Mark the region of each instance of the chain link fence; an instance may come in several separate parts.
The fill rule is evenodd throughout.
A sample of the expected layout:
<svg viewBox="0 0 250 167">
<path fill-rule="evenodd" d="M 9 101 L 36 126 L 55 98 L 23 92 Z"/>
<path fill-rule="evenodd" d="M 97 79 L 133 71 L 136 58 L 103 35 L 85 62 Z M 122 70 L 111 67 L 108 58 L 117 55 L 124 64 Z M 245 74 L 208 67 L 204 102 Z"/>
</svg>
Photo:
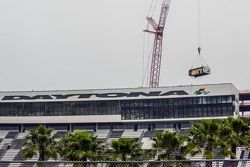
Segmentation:
<svg viewBox="0 0 250 167">
<path fill-rule="evenodd" d="M 131 161 L 127 162 L 119 161 L 98 161 L 93 162 L 65 161 L 47 161 L 43 162 L 33 161 L 0 161 L 0 167 L 250 167 L 250 159 L 248 160 L 183 160 L 175 161 L 177 160 L 165 161 Z"/>
</svg>

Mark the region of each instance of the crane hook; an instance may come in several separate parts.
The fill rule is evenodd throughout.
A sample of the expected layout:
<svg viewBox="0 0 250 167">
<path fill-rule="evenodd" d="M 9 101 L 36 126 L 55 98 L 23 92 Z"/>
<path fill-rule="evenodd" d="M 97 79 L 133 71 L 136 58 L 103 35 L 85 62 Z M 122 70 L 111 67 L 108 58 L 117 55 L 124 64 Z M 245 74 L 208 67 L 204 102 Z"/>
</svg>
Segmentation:
<svg viewBox="0 0 250 167">
<path fill-rule="evenodd" d="M 200 56 L 201 52 L 201 47 L 198 47 L 198 53 Z"/>
</svg>

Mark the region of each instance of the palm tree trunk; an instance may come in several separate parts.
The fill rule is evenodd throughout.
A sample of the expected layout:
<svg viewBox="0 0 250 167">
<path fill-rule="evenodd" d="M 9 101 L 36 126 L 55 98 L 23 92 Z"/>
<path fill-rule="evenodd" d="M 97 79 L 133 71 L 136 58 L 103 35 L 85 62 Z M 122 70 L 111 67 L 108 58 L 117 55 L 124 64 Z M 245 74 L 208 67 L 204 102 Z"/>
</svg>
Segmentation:
<svg viewBox="0 0 250 167">
<path fill-rule="evenodd" d="M 236 157 L 236 153 L 237 145 L 236 144 L 232 144 L 231 148 L 231 152 L 235 155 L 233 157 L 231 154 L 230 158 L 232 159 L 235 159 Z"/>
<path fill-rule="evenodd" d="M 206 167 L 212 167 L 212 161 L 206 161 Z M 207 150 L 211 152 L 212 152 L 212 147 L 211 146 L 207 146 Z"/>
<path fill-rule="evenodd" d="M 122 154 L 122 161 L 126 161 L 126 154 Z"/>
<path fill-rule="evenodd" d="M 38 161 L 44 161 L 45 161 L 45 149 L 42 143 L 39 147 L 39 156 Z M 38 167 L 45 167 L 45 164 L 42 162 L 41 163 L 39 162 L 38 165 Z"/>
<path fill-rule="evenodd" d="M 39 147 L 39 161 L 44 161 L 45 159 L 45 149 L 43 144 L 42 143 Z"/>
</svg>

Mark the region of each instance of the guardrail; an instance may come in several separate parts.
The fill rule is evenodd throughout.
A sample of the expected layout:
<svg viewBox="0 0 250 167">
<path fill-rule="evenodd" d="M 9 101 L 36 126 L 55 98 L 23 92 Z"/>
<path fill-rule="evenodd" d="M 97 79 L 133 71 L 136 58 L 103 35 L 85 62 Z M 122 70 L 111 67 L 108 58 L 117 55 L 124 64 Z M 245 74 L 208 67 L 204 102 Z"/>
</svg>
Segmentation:
<svg viewBox="0 0 250 167">
<path fill-rule="evenodd" d="M 238 160 L 213 159 L 211 160 L 184 160 L 154 161 L 91 161 L 87 162 L 71 161 L 20 161 L 0 161 L 0 167 L 33 167 L 250 167 L 250 159 Z"/>
</svg>

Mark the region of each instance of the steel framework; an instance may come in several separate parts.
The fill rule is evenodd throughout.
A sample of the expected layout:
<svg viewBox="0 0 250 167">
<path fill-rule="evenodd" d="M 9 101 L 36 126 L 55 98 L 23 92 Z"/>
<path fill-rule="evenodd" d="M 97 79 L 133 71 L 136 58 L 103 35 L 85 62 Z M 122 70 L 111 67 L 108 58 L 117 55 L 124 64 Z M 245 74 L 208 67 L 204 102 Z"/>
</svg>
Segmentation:
<svg viewBox="0 0 250 167">
<path fill-rule="evenodd" d="M 157 24 L 155 20 L 151 17 L 148 17 L 146 18 L 153 29 L 153 31 L 149 30 L 143 30 L 146 32 L 152 33 L 155 35 L 154 40 L 153 50 L 152 55 L 151 66 L 149 83 L 149 87 L 157 87 L 159 86 L 160 70 L 161 65 L 162 49 L 163 33 L 167 16 L 168 14 L 169 9 L 171 0 L 163 0 L 161 8 L 160 18 L 159 19 L 159 23 Z"/>
</svg>

